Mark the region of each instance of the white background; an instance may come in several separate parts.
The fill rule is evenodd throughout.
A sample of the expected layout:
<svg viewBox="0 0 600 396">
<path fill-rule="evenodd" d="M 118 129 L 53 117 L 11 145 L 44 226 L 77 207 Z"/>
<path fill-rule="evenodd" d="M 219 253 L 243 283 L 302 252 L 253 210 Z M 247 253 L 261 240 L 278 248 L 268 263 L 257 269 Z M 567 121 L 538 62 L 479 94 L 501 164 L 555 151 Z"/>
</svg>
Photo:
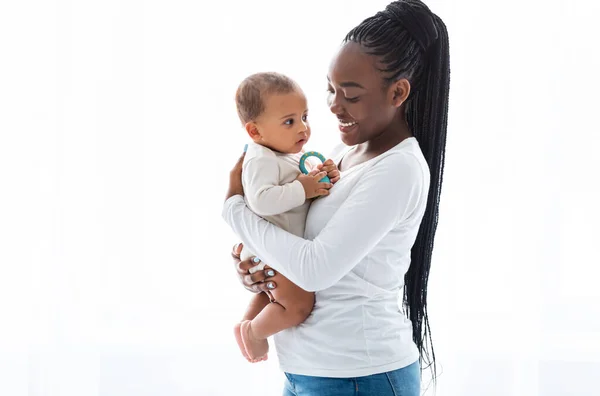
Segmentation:
<svg viewBox="0 0 600 396">
<path fill-rule="evenodd" d="M 237 1 L 206 3 L 195 1 L 56 1 L 2 1 L 0 16 L 0 394 L 8 396 L 280 395 L 283 379 L 273 353 L 267 363 L 250 365 L 240 355 L 231 331 L 250 297 L 237 283 L 228 253 L 236 238 L 219 217 L 228 175 L 246 140 L 235 114 L 233 96 L 237 84 L 249 73 L 271 69 L 288 74 L 302 84 L 310 101 L 313 138 L 306 148 L 326 152 L 338 139 L 335 121 L 324 104 L 328 63 L 347 30 L 385 6 L 388 1 Z M 445 21 L 450 31 L 452 66 L 451 106 L 441 215 L 430 285 L 430 313 L 440 369 L 437 396 L 528 396 L 597 395 L 600 370 L 599 212 L 600 194 L 597 153 L 600 142 L 597 118 L 600 60 L 598 53 L 598 1 L 474 1 L 427 1 Z"/>
</svg>

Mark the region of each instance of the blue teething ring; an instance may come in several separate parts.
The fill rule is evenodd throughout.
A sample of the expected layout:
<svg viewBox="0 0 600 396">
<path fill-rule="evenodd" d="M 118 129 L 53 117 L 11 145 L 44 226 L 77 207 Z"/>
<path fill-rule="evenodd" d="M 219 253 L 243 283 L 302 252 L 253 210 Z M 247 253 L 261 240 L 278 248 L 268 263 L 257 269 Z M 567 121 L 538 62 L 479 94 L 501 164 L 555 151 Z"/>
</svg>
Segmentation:
<svg viewBox="0 0 600 396">
<path fill-rule="evenodd" d="M 317 152 L 313 151 L 309 151 L 304 154 L 300 159 L 299 164 L 300 169 L 303 174 L 307 174 L 310 172 L 306 169 L 305 162 L 308 158 L 312 156 L 316 157 L 321 160 L 322 164 L 326 161 L 325 157 L 321 154 Z M 330 183 L 330 179 L 326 176 L 324 178 L 319 181 L 325 183 Z"/>
</svg>

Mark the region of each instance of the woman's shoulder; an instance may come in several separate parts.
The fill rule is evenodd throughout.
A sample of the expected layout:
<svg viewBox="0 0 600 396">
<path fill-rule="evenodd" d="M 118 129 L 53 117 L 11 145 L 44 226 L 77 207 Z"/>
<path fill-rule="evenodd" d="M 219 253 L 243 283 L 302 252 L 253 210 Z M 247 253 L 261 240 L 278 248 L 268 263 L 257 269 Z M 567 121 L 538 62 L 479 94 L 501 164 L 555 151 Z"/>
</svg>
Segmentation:
<svg viewBox="0 0 600 396">
<path fill-rule="evenodd" d="M 418 169 L 425 167 L 428 168 L 427 163 L 423 155 L 419 145 L 415 138 L 408 138 L 386 152 L 376 157 L 376 161 L 374 161 L 373 166 L 386 167 L 390 167 L 394 168 L 398 166 L 408 167 Z"/>
<path fill-rule="evenodd" d="M 387 184 L 391 180 L 401 180 L 403 183 L 395 183 L 399 189 L 411 188 L 417 186 L 428 186 L 430 175 L 429 167 L 422 153 L 419 145 L 417 141 L 413 139 L 408 139 L 391 149 L 375 158 L 364 170 L 362 178 L 369 179 L 369 184 L 378 184 L 382 183 Z"/>
</svg>

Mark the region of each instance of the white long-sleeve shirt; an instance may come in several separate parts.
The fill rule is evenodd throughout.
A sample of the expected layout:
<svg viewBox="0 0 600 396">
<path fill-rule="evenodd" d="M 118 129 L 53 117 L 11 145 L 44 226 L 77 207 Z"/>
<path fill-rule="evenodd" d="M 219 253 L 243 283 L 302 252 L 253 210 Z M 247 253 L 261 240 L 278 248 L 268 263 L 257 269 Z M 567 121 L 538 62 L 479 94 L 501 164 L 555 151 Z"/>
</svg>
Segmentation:
<svg viewBox="0 0 600 396">
<path fill-rule="evenodd" d="M 410 264 L 410 254 L 425 210 L 429 185 L 429 169 L 416 140 L 410 137 L 388 151 L 370 160 L 341 172 L 341 179 L 333 186 L 328 197 L 315 201 L 311 207 L 306 221 L 305 239 L 289 233 L 260 218 L 247 208 L 241 196 L 235 196 L 226 201 L 223 211 L 224 219 L 249 247 L 264 261 L 303 289 L 316 292 L 316 302 L 312 313 L 304 324 L 275 334 L 275 342 L 281 368 L 285 372 L 303 375 L 334 377 L 354 377 L 386 372 L 407 366 L 418 360 L 418 351 L 412 339 L 412 325 L 402 312 L 398 302 L 404 283 L 404 276 Z M 337 163 L 345 152 L 333 156 Z"/>
<path fill-rule="evenodd" d="M 244 160 L 242 171 L 242 184 L 244 188 L 246 202 L 249 208 L 262 217 L 286 231 L 298 236 L 303 236 L 305 228 L 306 219 L 311 200 L 307 200 L 304 188 L 300 182 L 296 179 L 300 173 L 299 160 L 302 154 L 289 154 L 279 153 L 251 141 L 248 146 Z M 241 254 L 242 261 L 254 255 L 243 237 L 244 248 Z M 253 272 L 263 269 L 266 263 L 262 263 L 253 268 Z"/>
</svg>

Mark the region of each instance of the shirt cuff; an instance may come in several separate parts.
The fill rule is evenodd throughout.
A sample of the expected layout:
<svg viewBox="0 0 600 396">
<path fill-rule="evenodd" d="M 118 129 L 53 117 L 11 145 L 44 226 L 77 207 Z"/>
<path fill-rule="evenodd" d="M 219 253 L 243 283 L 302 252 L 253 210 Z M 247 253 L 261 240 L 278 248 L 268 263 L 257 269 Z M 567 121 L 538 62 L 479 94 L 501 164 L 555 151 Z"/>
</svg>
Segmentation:
<svg viewBox="0 0 600 396">
<path fill-rule="evenodd" d="M 226 200 L 223 206 L 222 213 L 222 218 L 228 222 L 228 215 L 227 215 L 233 205 L 234 207 L 235 205 L 241 203 L 245 204 L 244 196 L 240 195 L 234 195 Z"/>
</svg>

